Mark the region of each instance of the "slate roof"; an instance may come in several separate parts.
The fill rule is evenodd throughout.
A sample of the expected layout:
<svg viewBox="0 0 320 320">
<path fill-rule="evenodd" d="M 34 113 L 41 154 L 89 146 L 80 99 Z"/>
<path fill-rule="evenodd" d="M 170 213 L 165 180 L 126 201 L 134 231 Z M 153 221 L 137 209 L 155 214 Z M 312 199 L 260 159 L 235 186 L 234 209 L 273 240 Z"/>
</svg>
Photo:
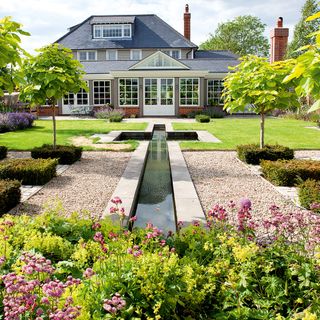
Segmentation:
<svg viewBox="0 0 320 320">
<path fill-rule="evenodd" d="M 240 57 L 230 51 L 226 50 L 197 50 L 195 53 L 195 58 L 206 59 L 237 59 Z"/>
<path fill-rule="evenodd" d="M 91 16 L 78 25 L 71 27 L 68 33 L 56 41 L 64 46 L 74 50 L 87 49 L 116 49 L 155 48 L 197 48 L 197 46 L 182 35 L 161 19 L 157 15 L 152 14 L 148 15 L 139 15 L 117 16 Z M 133 29 L 133 37 L 130 39 L 92 39 L 92 21 L 113 21 L 121 18 L 125 18 L 125 20 L 134 20 Z"/>
<path fill-rule="evenodd" d="M 130 24 L 134 23 L 135 17 L 136 16 L 95 16 L 90 20 L 90 24 L 111 24 L 126 23 Z"/>
<path fill-rule="evenodd" d="M 225 73 L 229 72 L 228 67 L 237 65 L 239 63 L 237 59 L 233 58 L 234 59 L 229 58 L 227 59 L 183 59 L 178 61 L 183 63 L 191 69 L 189 70 L 198 70 L 207 71 L 211 73 Z M 126 60 L 118 60 L 116 61 L 83 61 L 84 71 L 88 74 L 96 74 L 109 73 L 112 71 L 125 71 L 135 64 L 140 61 Z"/>
</svg>

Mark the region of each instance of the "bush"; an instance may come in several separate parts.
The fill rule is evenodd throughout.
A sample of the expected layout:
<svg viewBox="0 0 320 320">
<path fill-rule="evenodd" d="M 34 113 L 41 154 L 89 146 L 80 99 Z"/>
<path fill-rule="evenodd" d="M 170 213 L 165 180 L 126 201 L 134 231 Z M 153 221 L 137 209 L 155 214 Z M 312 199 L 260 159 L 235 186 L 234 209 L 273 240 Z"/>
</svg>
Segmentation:
<svg viewBox="0 0 320 320">
<path fill-rule="evenodd" d="M 0 146 L 0 160 L 6 158 L 7 154 L 7 147 L 3 146 Z"/>
<path fill-rule="evenodd" d="M 316 212 L 320 213 L 320 181 L 318 181 L 309 179 L 299 185 L 299 196 L 300 204 L 304 207 L 308 209 L 310 209 Z"/>
<path fill-rule="evenodd" d="M 198 115 L 202 114 L 202 111 L 200 110 L 196 111 L 192 111 L 190 112 L 186 115 L 187 117 L 188 118 L 195 118 L 197 114 Z"/>
<path fill-rule="evenodd" d="M 198 115 L 196 115 L 196 118 L 195 116 L 197 122 L 203 123 L 207 123 L 210 122 L 210 116 L 202 114 Z"/>
<path fill-rule="evenodd" d="M 99 119 L 109 119 L 110 122 L 121 122 L 124 116 L 124 111 L 121 109 L 114 109 L 113 107 L 109 106 L 99 108 L 94 114 L 94 118 L 95 117 Z M 118 119 L 122 118 L 121 119 L 121 120 Z"/>
<path fill-rule="evenodd" d="M 0 213 L 1 215 L 8 212 L 8 211 L 14 207 L 20 202 L 21 194 L 20 188 L 21 186 L 20 182 L 16 180 L 0 180 Z"/>
<path fill-rule="evenodd" d="M 123 116 L 121 115 L 115 115 L 111 116 L 108 118 L 110 122 L 121 122 L 123 118 Z"/>
<path fill-rule="evenodd" d="M 293 186 L 301 181 L 306 181 L 304 180 L 311 179 L 320 180 L 320 161 L 310 160 L 299 160 L 296 159 L 292 160 L 285 160 L 271 161 L 265 160 L 261 161 L 261 165 L 262 171 L 266 179 L 278 186 Z"/>
<path fill-rule="evenodd" d="M 219 107 L 207 107 L 202 111 L 202 115 L 203 114 L 210 116 L 212 118 L 224 118 L 226 114 L 226 112 L 221 109 L 223 108 Z"/>
<path fill-rule="evenodd" d="M 33 121 L 36 119 L 35 116 L 30 113 L 24 112 L 12 112 L 10 113 L 0 113 L 0 132 L 5 132 L 19 130 L 28 128 L 32 126 L 33 125 Z"/>
<path fill-rule="evenodd" d="M 0 162 L 0 179 L 14 179 L 20 181 L 25 185 L 42 185 L 46 183 L 52 179 L 56 174 L 56 170 L 57 160 L 53 159 L 8 159 Z"/>
<path fill-rule="evenodd" d="M 237 146 L 237 152 L 239 159 L 249 164 L 258 165 L 261 160 L 270 160 L 274 161 L 279 159 L 290 160 L 294 158 L 294 150 L 290 149 L 290 148 L 278 145 L 265 145 L 265 148 L 260 149 L 259 145 L 253 144 L 247 145 L 241 145 Z"/>
<path fill-rule="evenodd" d="M 55 158 L 58 159 L 59 164 L 71 164 L 81 159 L 82 153 L 82 147 L 57 145 L 55 150 L 53 147 L 54 146 L 45 144 L 44 146 L 34 148 L 31 150 L 31 154 L 32 158 L 37 159 L 39 158 L 46 159 L 50 158 L 53 159 Z"/>
</svg>

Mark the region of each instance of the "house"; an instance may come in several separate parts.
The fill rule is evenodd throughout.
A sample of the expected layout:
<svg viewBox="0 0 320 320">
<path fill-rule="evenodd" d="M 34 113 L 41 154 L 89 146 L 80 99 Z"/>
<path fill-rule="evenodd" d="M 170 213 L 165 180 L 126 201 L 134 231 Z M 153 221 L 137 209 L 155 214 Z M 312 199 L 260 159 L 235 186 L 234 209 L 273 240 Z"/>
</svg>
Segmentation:
<svg viewBox="0 0 320 320">
<path fill-rule="evenodd" d="M 142 116 L 176 116 L 199 110 L 206 106 L 222 106 L 221 93 L 223 86 L 223 80 L 228 72 L 228 67 L 238 65 L 238 56 L 228 51 L 208 51 L 198 50 L 197 45 L 190 41 L 191 29 L 191 15 L 186 4 L 184 15 L 184 35 L 180 34 L 164 21 L 154 14 L 131 15 L 103 15 L 91 16 L 79 24 L 71 27 L 69 32 L 55 42 L 71 49 L 76 59 L 80 60 L 84 67 L 85 74 L 84 79 L 88 82 L 89 92 L 81 91 L 77 93 L 69 93 L 63 100 L 58 102 L 59 114 L 66 115 L 80 109 L 87 111 L 110 103 L 116 108 L 122 108 L 127 116 L 131 115 Z"/>
</svg>

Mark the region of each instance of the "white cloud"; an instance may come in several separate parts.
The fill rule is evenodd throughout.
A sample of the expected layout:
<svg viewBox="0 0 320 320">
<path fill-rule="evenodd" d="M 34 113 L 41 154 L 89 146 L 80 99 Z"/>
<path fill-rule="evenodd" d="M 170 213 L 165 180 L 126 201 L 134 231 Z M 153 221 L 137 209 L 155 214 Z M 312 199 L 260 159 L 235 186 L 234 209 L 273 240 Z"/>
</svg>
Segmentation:
<svg viewBox="0 0 320 320">
<path fill-rule="evenodd" d="M 183 13 L 185 4 L 189 3 L 191 14 L 191 38 L 194 43 L 199 44 L 207 39 L 210 32 L 214 31 L 218 23 L 230 20 L 239 15 L 250 14 L 259 17 L 266 25 L 266 36 L 275 24 L 279 16 L 284 17 L 285 26 L 290 27 L 293 34 L 293 27 L 300 17 L 300 10 L 305 0 L 289 0 L 285 1 L 273 0 L 266 1 L 256 0 L 157 0 L 150 1 L 146 0 L 92 0 L 88 1 L 82 0 L 11 0 L 0 3 L 0 16 L 11 15 L 14 20 L 23 24 L 25 30 L 30 32 L 33 36 L 23 39 L 23 46 L 27 51 L 31 51 L 56 40 L 67 32 L 67 28 L 81 22 L 91 15 L 104 14 L 136 14 L 153 13 L 158 15 L 178 31 L 183 33 Z"/>
</svg>

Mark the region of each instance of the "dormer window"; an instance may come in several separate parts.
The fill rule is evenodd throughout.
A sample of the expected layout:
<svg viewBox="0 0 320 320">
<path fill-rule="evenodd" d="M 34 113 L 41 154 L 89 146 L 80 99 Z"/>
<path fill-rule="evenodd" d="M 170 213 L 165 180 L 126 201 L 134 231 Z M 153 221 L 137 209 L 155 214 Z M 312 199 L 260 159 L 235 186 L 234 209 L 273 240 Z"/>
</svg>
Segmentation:
<svg viewBox="0 0 320 320">
<path fill-rule="evenodd" d="M 94 25 L 93 28 L 93 37 L 96 38 L 108 38 L 106 39 L 113 38 L 131 38 L 131 24 L 106 24 L 102 25 Z"/>
</svg>

